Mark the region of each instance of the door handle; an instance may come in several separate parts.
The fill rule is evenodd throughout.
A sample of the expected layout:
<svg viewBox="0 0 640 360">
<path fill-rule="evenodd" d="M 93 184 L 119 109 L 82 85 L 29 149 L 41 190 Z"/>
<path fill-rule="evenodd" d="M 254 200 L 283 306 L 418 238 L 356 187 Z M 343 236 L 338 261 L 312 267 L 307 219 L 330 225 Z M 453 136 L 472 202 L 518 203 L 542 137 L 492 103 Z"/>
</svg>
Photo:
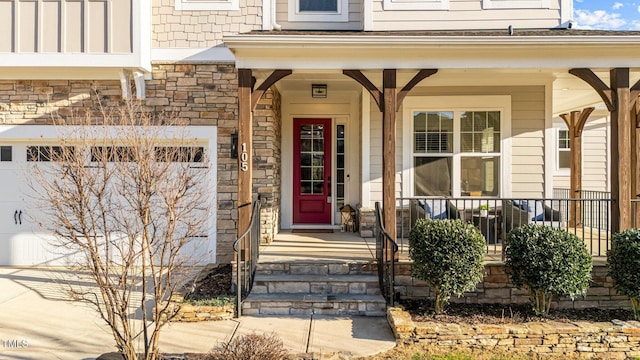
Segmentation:
<svg viewBox="0 0 640 360">
<path fill-rule="evenodd" d="M 17 224 L 18 224 L 18 218 L 17 220 L 18 210 L 15 210 L 14 215 L 14 223 Z"/>
<path fill-rule="evenodd" d="M 20 226 L 22 223 L 21 217 L 22 215 L 22 211 L 20 210 L 18 214 L 18 218 Z"/>
</svg>

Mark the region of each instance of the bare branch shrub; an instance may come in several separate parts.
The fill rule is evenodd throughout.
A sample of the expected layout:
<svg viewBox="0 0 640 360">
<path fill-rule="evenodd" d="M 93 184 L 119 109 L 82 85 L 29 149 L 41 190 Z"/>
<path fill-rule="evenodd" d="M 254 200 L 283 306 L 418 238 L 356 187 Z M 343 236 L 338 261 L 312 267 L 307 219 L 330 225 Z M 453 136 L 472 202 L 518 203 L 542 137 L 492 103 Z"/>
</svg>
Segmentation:
<svg viewBox="0 0 640 360">
<path fill-rule="evenodd" d="M 288 358 L 288 353 L 281 340 L 274 334 L 256 334 L 255 333 L 237 337 L 228 343 L 220 343 L 213 349 L 209 355 L 208 360 L 282 360 Z"/>
<path fill-rule="evenodd" d="M 168 305 L 166 301 L 189 275 L 190 267 L 200 262 L 197 256 L 184 250 L 198 247 L 193 242 L 206 237 L 210 198 L 207 188 L 207 154 L 202 150 L 207 147 L 188 134 L 187 127 L 171 116 L 150 114 L 133 101 L 125 101 L 109 108 L 98 102 L 84 113 L 71 119 L 55 119 L 59 136 L 59 145 L 32 150 L 27 156 L 45 156 L 47 162 L 32 162 L 29 168 L 34 190 L 43 206 L 42 227 L 54 234 L 57 247 L 69 266 L 89 277 L 96 286 L 79 286 L 70 281 L 66 284 L 73 299 L 88 302 L 111 329 L 117 349 L 127 359 L 157 360 L 162 316 Z"/>
</svg>

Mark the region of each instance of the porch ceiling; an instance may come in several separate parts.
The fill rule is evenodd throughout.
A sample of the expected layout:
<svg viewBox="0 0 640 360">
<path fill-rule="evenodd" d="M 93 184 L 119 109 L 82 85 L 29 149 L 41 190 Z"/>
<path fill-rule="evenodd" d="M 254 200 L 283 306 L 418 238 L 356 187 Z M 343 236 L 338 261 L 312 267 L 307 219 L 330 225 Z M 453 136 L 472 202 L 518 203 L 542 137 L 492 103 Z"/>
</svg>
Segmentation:
<svg viewBox="0 0 640 360">
<path fill-rule="evenodd" d="M 553 115 L 601 104 L 600 98 L 589 85 L 568 73 L 570 68 L 590 68 L 607 83 L 611 67 L 630 67 L 632 85 L 640 76 L 640 32 L 583 31 L 579 30 L 516 30 L 513 36 L 508 36 L 506 31 L 445 32 L 256 32 L 226 37 L 224 42 L 234 54 L 238 68 L 252 68 L 256 74 L 273 69 L 292 69 L 294 74 L 277 85 L 281 90 L 307 90 L 312 82 L 322 81 L 335 89 L 356 90 L 360 87 L 341 73 L 343 69 L 361 69 L 376 86 L 381 87 L 382 68 L 398 69 L 398 84 L 404 83 L 413 76 L 418 69 L 431 68 L 439 69 L 438 73 L 421 83 L 422 86 L 553 85 Z"/>
<path fill-rule="evenodd" d="M 427 87 L 462 86 L 460 87 L 539 85 L 545 85 L 552 84 L 552 91 L 553 103 L 552 112 L 554 116 L 589 106 L 602 107 L 604 110 L 604 104 L 598 95 L 587 83 L 568 73 L 568 69 L 440 69 L 438 73 L 420 83 L 418 87 Z M 310 91 L 312 84 L 318 83 L 327 84 L 330 91 L 360 91 L 361 87 L 358 83 L 342 74 L 341 70 L 294 70 L 294 74 L 280 81 L 276 85 L 281 93 Z M 416 69 L 406 69 L 398 71 L 398 84 L 406 83 L 416 73 Z M 381 87 L 382 81 L 382 71 L 378 70 L 363 71 L 376 86 Z M 609 73 L 607 69 L 595 72 L 608 84 Z M 640 77 L 640 70 L 631 72 L 631 84 L 635 83 Z M 271 71 L 256 71 L 255 75 L 259 79 L 267 76 Z"/>
</svg>

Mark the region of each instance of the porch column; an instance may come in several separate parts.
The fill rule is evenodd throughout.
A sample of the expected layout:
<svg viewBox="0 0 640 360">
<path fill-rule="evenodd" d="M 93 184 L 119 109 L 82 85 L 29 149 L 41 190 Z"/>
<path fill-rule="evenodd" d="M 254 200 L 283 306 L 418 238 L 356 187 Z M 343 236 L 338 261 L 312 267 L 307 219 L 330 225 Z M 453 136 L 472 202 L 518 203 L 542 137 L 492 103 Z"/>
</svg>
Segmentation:
<svg viewBox="0 0 640 360">
<path fill-rule="evenodd" d="M 594 111 L 595 107 L 590 107 L 579 111 L 573 111 L 569 114 L 560 114 L 561 118 L 565 121 L 569 131 L 570 147 L 570 198 L 577 199 L 581 199 L 582 163 L 582 135 L 585 124 L 590 114 Z M 581 214 L 581 202 L 575 201 L 571 203 L 569 226 L 578 226 L 582 224 Z"/>
<path fill-rule="evenodd" d="M 633 226 L 631 209 L 632 185 L 637 179 L 632 179 L 632 137 L 635 137 L 635 131 L 632 132 L 632 128 L 630 112 L 637 97 L 640 89 L 640 81 L 630 88 L 629 79 L 629 68 L 615 68 L 610 70 L 610 88 L 590 69 L 584 68 L 570 69 L 569 73 L 580 78 L 589 84 L 600 96 L 611 113 L 611 190 L 613 202 L 611 212 L 611 232 L 617 232 L 629 229 Z"/>
<path fill-rule="evenodd" d="M 253 161 L 252 140 L 253 127 L 252 124 L 252 103 L 251 99 L 252 87 L 252 69 L 238 69 L 238 101 L 239 105 L 238 114 L 238 183 L 237 206 L 238 211 L 237 232 L 237 236 L 240 237 L 248 227 L 250 223 L 252 204 L 252 165 Z"/>
<path fill-rule="evenodd" d="M 238 211 L 237 232 L 238 238 L 248 229 L 251 219 L 253 185 L 252 180 L 253 150 L 252 141 L 253 127 L 252 114 L 256 107 L 258 102 L 267 89 L 284 77 L 291 74 L 292 70 L 275 70 L 253 91 L 254 80 L 251 69 L 238 69 L 238 102 L 239 106 L 238 113 L 238 184 L 237 207 Z M 245 256 L 249 256 L 248 252 L 244 252 Z"/>
<path fill-rule="evenodd" d="M 350 77 L 358 82 L 369 92 L 383 114 L 382 147 L 383 156 L 383 188 L 382 192 L 383 202 L 383 219 L 385 229 L 394 241 L 396 240 L 396 213 L 395 190 L 396 180 L 395 175 L 396 161 L 395 163 L 396 114 L 400 108 L 405 97 L 420 81 L 436 73 L 437 69 L 421 69 L 398 93 L 396 89 L 396 69 L 383 69 L 383 90 L 381 91 L 359 70 L 343 70 L 343 74 Z"/>
<path fill-rule="evenodd" d="M 396 180 L 395 176 L 396 160 L 395 150 L 396 138 L 396 69 L 383 69 L 383 97 L 384 101 L 383 112 L 382 142 L 383 162 L 383 175 L 382 179 L 383 183 L 383 217 L 386 231 L 395 242 L 396 236 L 396 215 L 395 186 Z"/>
</svg>

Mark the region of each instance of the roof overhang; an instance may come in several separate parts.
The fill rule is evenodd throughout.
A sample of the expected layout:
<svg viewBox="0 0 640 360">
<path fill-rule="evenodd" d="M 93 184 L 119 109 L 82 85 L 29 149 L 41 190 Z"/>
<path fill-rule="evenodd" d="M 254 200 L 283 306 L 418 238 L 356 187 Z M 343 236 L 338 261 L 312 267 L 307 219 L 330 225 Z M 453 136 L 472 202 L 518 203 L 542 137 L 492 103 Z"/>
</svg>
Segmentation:
<svg viewBox="0 0 640 360">
<path fill-rule="evenodd" d="M 469 69 L 570 68 L 586 67 L 594 69 L 607 69 L 615 67 L 640 67 L 640 35 L 592 36 L 441 36 L 399 35 L 369 35 L 365 33 L 315 34 L 289 34 L 252 33 L 224 37 L 225 43 L 233 53 L 238 68 L 269 69 L 279 68 L 298 69 L 375 69 L 390 68 L 401 69 L 432 68 Z"/>
</svg>

